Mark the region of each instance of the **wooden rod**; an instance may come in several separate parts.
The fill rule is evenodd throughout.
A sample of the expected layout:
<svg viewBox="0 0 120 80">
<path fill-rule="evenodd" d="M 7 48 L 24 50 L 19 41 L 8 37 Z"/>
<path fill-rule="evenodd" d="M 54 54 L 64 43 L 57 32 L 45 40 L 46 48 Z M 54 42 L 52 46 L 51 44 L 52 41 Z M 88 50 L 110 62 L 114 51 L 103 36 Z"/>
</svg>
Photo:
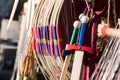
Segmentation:
<svg viewBox="0 0 120 80">
<path fill-rule="evenodd" d="M 10 17 L 7 27 L 7 30 L 9 30 L 11 23 L 15 14 L 15 12 L 17 8 L 19 0 L 15 0 L 12 11 Z"/>
</svg>

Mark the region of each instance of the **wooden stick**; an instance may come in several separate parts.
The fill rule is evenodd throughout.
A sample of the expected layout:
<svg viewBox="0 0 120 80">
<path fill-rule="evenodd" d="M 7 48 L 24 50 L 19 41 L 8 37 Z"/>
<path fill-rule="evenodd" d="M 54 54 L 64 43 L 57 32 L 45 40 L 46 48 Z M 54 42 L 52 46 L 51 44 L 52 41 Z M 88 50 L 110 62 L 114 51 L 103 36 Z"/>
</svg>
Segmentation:
<svg viewBox="0 0 120 80">
<path fill-rule="evenodd" d="M 103 24 L 105 25 L 101 25 L 97 28 L 99 28 L 98 31 L 99 34 L 105 36 L 109 36 L 120 37 L 120 29 L 110 28 L 109 25 Z"/>
<path fill-rule="evenodd" d="M 12 11 L 10 17 L 7 27 L 7 30 L 9 30 L 10 26 L 14 16 L 15 12 L 16 11 L 19 0 L 15 0 Z"/>
<path fill-rule="evenodd" d="M 75 51 L 75 54 L 73 64 L 72 72 L 71 76 L 71 80 L 79 80 L 81 76 L 79 75 L 81 75 L 81 71 L 83 60 L 84 52 L 82 51 Z"/>
<path fill-rule="evenodd" d="M 108 28 L 107 30 L 106 28 L 106 32 L 109 36 L 113 36 L 120 37 L 120 29 Z"/>
</svg>

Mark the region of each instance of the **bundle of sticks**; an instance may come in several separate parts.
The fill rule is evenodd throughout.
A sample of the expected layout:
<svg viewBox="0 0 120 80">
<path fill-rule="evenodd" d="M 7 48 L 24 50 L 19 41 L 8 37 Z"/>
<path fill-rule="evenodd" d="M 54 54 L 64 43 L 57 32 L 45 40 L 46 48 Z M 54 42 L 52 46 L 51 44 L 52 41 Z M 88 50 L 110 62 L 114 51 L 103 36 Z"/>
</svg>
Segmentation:
<svg viewBox="0 0 120 80">
<path fill-rule="evenodd" d="M 37 80 L 36 70 L 35 66 L 35 64 L 36 66 L 33 52 L 32 45 L 31 43 L 30 43 L 27 48 L 26 51 L 25 57 L 20 59 L 18 71 L 17 79 L 15 80 Z"/>
</svg>

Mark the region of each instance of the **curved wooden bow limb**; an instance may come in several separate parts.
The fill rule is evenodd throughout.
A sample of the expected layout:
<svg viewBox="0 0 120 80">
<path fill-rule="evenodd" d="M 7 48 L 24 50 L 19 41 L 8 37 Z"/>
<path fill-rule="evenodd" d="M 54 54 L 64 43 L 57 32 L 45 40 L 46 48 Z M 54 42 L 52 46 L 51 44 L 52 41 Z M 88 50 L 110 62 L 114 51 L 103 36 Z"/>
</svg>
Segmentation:
<svg viewBox="0 0 120 80">
<path fill-rule="evenodd" d="M 36 59 L 38 65 L 41 71 L 43 73 L 43 75 L 45 78 L 47 80 L 47 77 L 49 77 L 49 75 L 47 73 L 49 73 L 47 68 L 47 69 L 45 61 L 43 59 L 42 56 L 38 54 L 40 52 L 37 52 L 34 50 L 35 59 Z M 34 14 L 34 17 L 33 17 L 33 27 L 35 27 L 36 28 L 38 26 L 37 24 L 38 24 L 38 18 L 39 18 L 39 15 L 41 15 L 39 14 L 41 10 L 42 6 L 44 4 L 45 0 L 41 0 L 36 9 Z M 40 37 L 37 38 L 40 40 Z M 34 35 L 36 35 L 36 33 Z M 46 72 L 44 70 L 46 70 Z M 40 63 L 42 63 L 40 64 Z M 43 64 L 41 65 L 41 64 Z M 44 67 L 42 68 L 42 67 Z M 39 44 L 39 43 L 38 44 Z M 47 72 L 47 73 L 46 72 Z"/>
<path fill-rule="evenodd" d="M 59 40 L 59 36 L 55 33 L 57 33 L 57 30 L 56 30 L 58 26 L 55 25 L 58 25 L 58 21 L 60 12 L 63 4 L 64 0 L 61 0 L 57 1 L 54 7 L 50 21 L 51 28 L 50 26 L 51 30 L 55 30 L 53 31 L 52 32 L 53 40 L 55 53 L 56 59 L 57 64 L 60 69 L 60 71 L 61 71 L 63 63 L 63 61 L 59 51 L 59 44 L 58 46 L 59 41 L 57 40 Z M 59 73 L 59 75 L 60 75 L 60 74 Z"/>
<path fill-rule="evenodd" d="M 37 22 L 38 24 L 38 20 L 42 6 L 45 1 L 46 0 L 40 0 L 39 4 L 38 2 L 36 9 L 35 7 L 34 16 L 34 18 L 33 16 L 32 22 L 34 26 L 38 26 Z"/>
<path fill-rule="evenodd" d="M 55 69 L 53 71 L 55 71 L 55 77 L 57 77 L 56 74 L 60 74 L 59 66 L 55 64 L 56 63 L 56 61 L 54 57 L 51 57 L 51 60 L 52 60 L 51 62 L 52 62 L 51 64 L 53 64 L 53 68 Z M 53 12 L 51 14 L 54 14 L 54 11 L 57 10 L 56 7 L 55 7 L 57 4 L 60 4 L 60 3 L 58 3 L 59 1 L 55 1 L 55 4 L 53 9 Z M 46 22 L 49 22 L 49 19 L 50 19 L 50 21 L 54 19 L 52 17 L 56 17 L 56 15 L 53 16 L 52 17 L 49 17 L 47 18 L 48 20 Z M 49 23 L 46 23 L 47 25 L 49 25 Z M 47 15 L 47 13 L 46 14 Z M 58 6 L 59 7 L 59 6 Z M 52 9 L 51 9 L 52 10 Z M 48 11 L 49 12 L 49 11 Z M 51 12 L 51 11 L 50 11 Z M 56 11 L 57 12 L 57 11 Z M 50 16 L 50 15 L 49 15 Z M 51 19 L 50 18 L 51 18 Z M 52 39 L 52 38 L 51 38 Z M 49 42 L 48 42 L 49 43 Z M 52 66 L 51 66 L 52 67 Z M 55 67 L 56 66 L 56 67 Z M 57 79 L 57 78 L 56 79 Z"/>
<path fill-rule="evenodd" d="M 58 18 L 59 18 L 59 13 L 60 11 L 59 10 L 61 10 L 61 5 L 62 5 L 64 0 L 59 0 L 59 1 L 58 0 L 54 8 L 54 10 L 53 10 L 52 16 L 51 16 L 50 24 L 52 27 L 51 26 L 52 30 L 55 30 L 52 34 L 55 34 L 53 37 L 56 39 L 52 41 L 54 42 L 54 48 L 57 48 L 53 50 L 57 50 L 58 51 L 58 48 L 57 47 L 58 47 L 58 39 L 56 34 L 56 25 L 58 25 L 57 21 L 58 21 Z M 62 66 L 62 63 L 61 63 L 62 59 L 59 58 L 57 55 L 59 55 L 59 52 L 54 53 L 56 54 L 56 57 L 58 57 L 58 61 L 61 67 Z M 57 46 L 55 47 L 55 45 Z M 54 15 L 56 15 L 54 16 Z M 55 41 L 55 40 L 57 40 Z M 56 37 L 56 38 L 55 37 Z"/>
<path fill-rule="evenodd" d="M 55 26 L 55 29 L 57 24 L 58 26 L 58 21 L 60 12 L 63 4 L 64 0 L 41 0 L 44 2 L 40 5 L 39 3 L 39 5 L 35 11 L 32 22 L 34 28 L 40 29 L 39 35 L 40 35 L 39 39 L 38 37 L 35 36 L 35 40 L 36 39 L 38 38 L 39 43 L 41 44 L 43 43 L 45 47 L 42 47 L 44 46 L 41 47 L 45 49 L 45 53 L 41 48 L 41 52 L 40 52 L 35 49 L 34 52 L 35 53 L 43 53 L 41 54 L 35 54 L 37 62 L 41 70 L 42 72 L 43 70 L 43 75 L 44 73 L 46 77 L 49 78 L 49 75 L 52 79 L 53 80 L 59 79 L 58 78 L 57 74 L 58 75 L 60 75 L 61 67 L 63 62 L 61 57 L 60 59 L 61 56 L 56 56 L 56 60 L 53 56 L 50 55 L 52 54 L 49 54 L 49 50 L 48 47 L 50 43 L 50 41 L 54 41 L 52 42 L 58 47 L 59 47 L 58 45 L 58 41 L 57 41 L 59 37 L 58 35 L 56 39 L 57 40 L 53 40 L 51 36 L 51 39 L 46 38 L 46 35 L 49 33 L 46 33 L 46 30 L 49 26 L 49 24 L 53 26 Z M 60 55 L 60 52 L 56 52 L 56 54 Z M 38 34 L 38 31 L 36 34 L 36 30 L 34 35 Z M 35 45 L 37 46 L 38 42 L 37 41 Z M 41 66 L 43 66 L 43 69 L 41 69 Z M 57 49 L 56 47 L 57 51 L 59 51 L 58 48 Z M 41 64 L 39 62 L 40 60 Z M 47 52 L 47 56 L 46 54 Z M 53 34 L 52 35 L 53 37 Z"/>
<path fill-rule="evenodd" d="M 50 14 L 54 12 L 51 12 L 54 6 L 56 1 L 54 0 L 52 0 L 50 3 L 50 7 L 49 5 L 48 10 L 46 10 L 45 15 L 44 21 L 45 19 L 44 23 L 46 27 L 46 29 L 50 26 L 49 25 Z M 48 60 L 49 59 L 51 63 L 50 64 L 53 69 L 53 72 L 56 74 L 54 75 L 59 74 L 60 74 L 60 71 L 58 67 L 55 63 L 55 59 L 53 55 L 50 54 L 51 53 L 51 51 L 48 56 Z M 46 37 L 47 41 L 47 46 L 50 46 L 50 36 L 48 40 Z M 46 36 L 49 36 L 47 33 Z M 47 30 L 49 31 L 49 29 Z M 46 32 L 47 32 L 48 31 L 46 31 Z M 50 32 L 48 32 L 48 33 L 49 33 Z M 52 39 L 52 38 L 51 37 L 51 39 Z M 52 53 L 52 54 L 53 54 L 54 53 Z M 50 55 L 51 55 L 51 56 L 50 57 Z M 56 67 L 55 68 L 55 66 L 56 66 Z"/>
<path fill-rule="evenodd" d="M 37 21 L 37 26 L 43 26 L 43 21 L 45 20 L 43 19 L 43 14 L 45 14 L 46 5 L 48 5 L 48 3 L 50 1 L 47 0 L 40 6 L 41 7 L 40 11 L 38 11 L 39 15 L 36 17 L 36 20 L 39 20 Z M 51 76 L 53 80 L 54 80 L 54 77 L 52 77 L 53 76 L 53 73 L 51 74 L 52 71 L 50 70 L 53 69 L 50 67 L 49 62 L 45 62 L 48 61 L 45 57 L 45 55 L 43 55 L 42 54 L 37 57 L 40 59 L 41 62 L 42 62 L 42 65 L 44 65 L 44 67 L 43 68 L 45 68 L 44 70 L 46 71 L 49 76 Z M 45 41 L 44 39 L 41 39 L 41 43 L 43 43 L 44 44 Z M 41 22 L 38 22 L 39 21 L 41 20 Z M 37 18 L 38 18 L 38 19 Z M 36 23 L 35 23 L 36 24 Z M 41 27 L 40 27 L 41 28 Z M 39 63 L 38 63 L 39 64 Z M 45 67 L 46 67 L 46 68 Z M 49 78 L 49 77 L 48 78 Z"/>
<path fill-rule="evenodd" d="M 17 6 L 19 2 L 19 0 L 15 0 L 12 11 L 10 17 L 7 27 L 7 30 L 9 30 L 10 26 L 14 16 L 15 12 L 17 8 Z"/>
<path fill-rule="evenodd" d="M 50 19 L 50 28 L 49 29 L 52 29 L 50 31 L 53 30 L 53 26 L 56 26 L 57 18 L 59 15 L 58 16 L 59 9 L 62 10 L 60 9 L 62 4 L 61 2 L 61 0 L 57 0 L 54 6 Z M 55 55 L 56 53 L 58 56 L 59 52 L 55 52 L 55 54 L 52 54 L 56 56 L 56 59 L 54 58 L 56 60 L 52 60 L 52 61 L 55 61 L 55 64 L 57 62 L 57 64 L 56 67 L 58 67 L 58 69 L 56 68 L 56 69 L 59 75 L 60 75 L 60 70 L 62 69 L 60 67 L 62 64 L 61 64 L 61 59 L 59 58 L 60 57 Z M 57 48 L 58 46 L 57 46 L 57 42 L 55 37 L 55 40 L 54 39 L 52 40 L 53 37 L 54 37 L 53 34 L 55 34 L 56 35 L 56 31 L 52 31 L 52 33 L 49 34 L 52 35 L 52 36 L 50 40 L 52 40 L 53 42 L 50 41 L 50 45 L 51 43 L 54 43 L 54 51 L 57 49 L 58 50 L 58 48 Z M 54 27 L 55 28 L 55 27 Z M 56 47 L 55 46 L 56 46 Z M 54 63 L 53 64 L 54 64 Z M 59 71 L 58 71 L 59 70 Z"/>
<path fill-rule="evenodd" d="M 40 68 L 42 73 L 43 73 L 43 75 L 45 78 L 47 80 L 46 76 L 50 76 L 45 73 L 45 71 L 42 69 L 42 66 L 44 67 L 45 65 L 40 65 L 40 63 L 38 58 L 39 58 L 38 54 L 37 54 L 35 49 L 33 49 L 34 54 L 35 58 Z M 31 23 L 31 21 L 33 21 L 32 19 L 35 19 L 38 16 L 36 14 L 37 14 L 37 11 L 36 11 L 37 9 L 35 11 L 34 15 L 33 14 L 31 14 L 33 16 L 33 18 L 31 17 L 31 20 L 29 20 L 32 25 L 33 22 Z M 41 5 L 44 5 L 42 3 L 44 3 L 44 0 L 41 0 L 43 2 L 38 6 L 37 7 L 38 9 L 41 8 Z M 34 3 L 32 3 L 32 5 L 33 7 L 32 7 L 32 11 L 34 11 L 33 9 L 34 9 Z M 41 63 L 44 63 L 43 60 L 40 60 L 41 61 Z M 33 27 L 37 27 L 33 25 Z M 31 27 L 31 25 L 29 27 Z M 37 21 L 37 19 L 36 20 Z M 35 35 L 35 33 L 34 34 Z M 35 44 L 37 44 L 35 43 Z M 33 0 L 32 0 L 33 1 Z M 40 6 L 40 7 L 39 6 Z M 29 28 L 30 29 L 30 28 Z M 30 30 L 29 30 L 30 31 Z M 34 38 L 35 38 L 35 37 Z M 47 69 L 47 68 L 46 69 Z"/>
<path fill-rule="evenodd" d="M 52 63 L 53 61 L 50 60 L 54 60 L 52 59 L 53 57 L 51 57 L 49 51 L 48 51 L 48 46 L 49 44 L 48 43 L 49 43 L 46 36 L 48 36 L 48 34 L 47 34 L 47 30 L 46 30 L 48 28 L 48 23 L 45 23 L 48 22 L 49 18 L 47 18 L 47 16 L 45 16 L 43 17 L 43 25 L 42 25 L 44 29 L 44 44 L 45 44 L 45 49 L 46 49 L 46 52 L 47 54 L 44 56 L 47 62 L 46 63 L 48 64 L 50 70 L 51 70 L 52 76 L 50 76 L 51 77 L 53 76 L 54 77 L 54 79 L 58 79 L 56 78 L 56 74 L 55 74 L 56 68 L 54 67 L 53 63 Z M 44 15 L 49 14 L 49 10 L 52 10 L 52 8 L 54 4 L 56 2 L 53 0 L 52 1 L 49 1 L 47 8 L 47 7 L 45 12 Z M 51 6 L 51 4 L 53 5 Z M 50 12 L 52 12 L 50 11 Z M 53 3 L 53 4 L 52 3 Z M 48 19 L 48 20 L 47 19 Z"/>
<path fill-rule="evenodd" d="M 59 7 L 58 10 L 56 11 L 56 14 L 55 14 L 56 15 L 55 17 L 57 18 L 54 20 L 54 18 L 53 19 L 54 22 L 53 22 L 53 25 L 55 25 L 56 26 L 56 37 L 57 37 L 58 54 L 59 53 L 59 57 L 61 58 L 59 60 L 60 60 L 60 65 L 57 66 L 60 67 L 60 71 L 61 71 L 62 68 L 62 65 L 63 65 L 63 59 L 62 59 L 62 56 L 61 53 L 60 53 L 61 51 L 59 49 L 61 46 L 59 46 L 59 42 L 61 41 L 59 40 L 61 37 L 59 36 L 59 34 L 57 34 L 58 33 L 58 30 L 57 27 L 60 27 L 58 26 L 59 15 L 60 15 L 61 9 L 62 7 L 64 2 L 64 0 L 61 0 L 61 2 L 59 3 Z M 59 75 L 60 75 L 60 72 Z M 54 24 L 54 23 L 56 23 Z"/>
<path fill-rule="evenodd" d="M 29 39 L 30 37 L 31 29 L 32 25 L 32 21 L 34 14 L 35 5 L 34 0 L 28 0 L 27 11 L 27 17 L 26 28 L 28 36 Z"/>
</svg>

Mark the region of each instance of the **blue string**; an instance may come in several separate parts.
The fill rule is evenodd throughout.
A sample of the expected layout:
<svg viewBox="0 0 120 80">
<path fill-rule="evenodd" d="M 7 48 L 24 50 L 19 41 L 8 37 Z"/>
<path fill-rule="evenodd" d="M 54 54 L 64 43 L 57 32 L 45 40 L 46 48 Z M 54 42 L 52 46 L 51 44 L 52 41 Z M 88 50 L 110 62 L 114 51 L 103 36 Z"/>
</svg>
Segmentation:
<svg viewBox="0 0 120 80">
<path fill-rule="evenodd" d="M 44 37 L 44 33 L 43 35 L 44 29 L 42 25 L 40 28 L 40 35 L 42 40 Z"/>
<path fill-rule="evenodd" d="M 41 39 L 44 39 L 44 27 L 42 25 L 40 28 L 40 33 Z M 46 50 L 45 45 L 42 41 L 41 46 L 42 44 L 42 52 L 44 56 L 46 54 Z"/>
<path fill-rule="evenodd" d="M 46 51 L 45 44 L 43 43 L 41 43 L 42 47 L 42 51 L 43 55 L 46 55 Z"/>
<path fill-rule="evenodd" d="M 49 37 L 49 27 L 47 25 L 45 29 L 46 29 L 46 39 L 49 40 L 50 40 Z M 47 44 L 48 52 L 51 56 L 50 44 Z"/>
<path fill-rule="evenodd" d="M 47 25 L 45 29 L 46 29 L 46 39 L 49 40 L 49 29 Z"/>
<path fill-rule="evenodd" d="M 59 56 L 58 51 L 58 45 L 54 45 L 55 53 L 56 57 L 58 57 Z"/>
<path fill-rule="evenodd" d="M 54 26 L 52 26 L 52 30 L 53 34 L 51 35 L 53 35 L 53 39 L 56 40 L 57 40 L 56 29 L 56 27 Z M 54 44 L 54 48 L 56 57 L 58 57 L 59 56 L 58 45 Z"/>
<path fill-rule="evenodd" d="M 53 35 L 53 39 L 57 40 L 56 31 L 56 27 L 54 25 L 52 28 Z"/>
</svg>

